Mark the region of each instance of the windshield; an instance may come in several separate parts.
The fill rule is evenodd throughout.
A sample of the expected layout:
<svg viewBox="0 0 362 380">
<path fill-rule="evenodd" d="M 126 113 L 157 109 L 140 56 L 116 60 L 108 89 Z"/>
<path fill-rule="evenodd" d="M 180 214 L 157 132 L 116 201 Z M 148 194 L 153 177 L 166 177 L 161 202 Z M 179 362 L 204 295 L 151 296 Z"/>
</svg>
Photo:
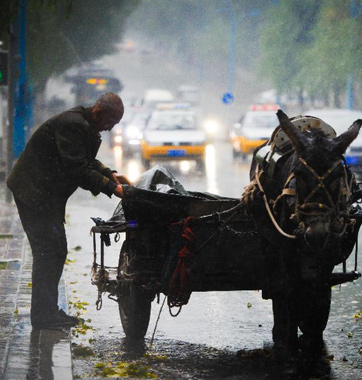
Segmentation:
<svg viewBox="0 0 362 380">
<path fill-rule="evenodd" d="M 147 129 L 152 130 L 176 130 L 180 129 L 185 130 L 192 130 L 196 129 L 196 124 L 195 115 L 191 114 L 186 114 L 182 113 L 174 114 L 159 113 L 159 114 L 152 116 L 147 126 Z"/>
<path fill-rule="evenodd" d="M 277 117 L 275 113 L 256 113 L 250 112 L 245 115 L 245 117 L 243 123 L 243 128 L 247 128 L 258 129 L 262 128 L 273 129 L 277 127 L 279 123 Z"/>
</svg>

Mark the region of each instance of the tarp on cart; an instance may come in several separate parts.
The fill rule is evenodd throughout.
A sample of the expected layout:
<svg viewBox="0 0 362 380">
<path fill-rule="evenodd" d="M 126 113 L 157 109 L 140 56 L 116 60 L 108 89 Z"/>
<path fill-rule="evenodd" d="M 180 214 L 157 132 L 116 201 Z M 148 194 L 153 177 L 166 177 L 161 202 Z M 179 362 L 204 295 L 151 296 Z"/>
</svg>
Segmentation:
<svg viewBox="0 0 362 380">
<path fill-rule="evenodd" d="M 187 191 L 166 168 L 158 165 L 145 172 L 133 186 L 124 186 L 124 197 L 117 206 L 111 219 L 105 223 L 109 225 L 114 225 L 128 221 L 134 221 L 140 223 L 168 223 L 174 221 L 178 221 L 189 216 L 201 216 L 223 211 L 230 209 L 240 203 L 239 199 L 223 197 L 205 192 L 199 192 Z"/>
</svg>

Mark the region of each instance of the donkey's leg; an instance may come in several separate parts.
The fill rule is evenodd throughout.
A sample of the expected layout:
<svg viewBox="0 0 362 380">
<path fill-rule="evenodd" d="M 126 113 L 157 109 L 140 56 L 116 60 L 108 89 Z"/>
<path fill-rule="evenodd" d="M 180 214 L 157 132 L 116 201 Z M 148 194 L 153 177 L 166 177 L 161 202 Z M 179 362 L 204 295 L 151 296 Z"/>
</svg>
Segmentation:
<svg viewBox="0 0 362 380">
<path fill-rule="evenodd" d="M 300 345 L 304 355 L 310 358 L 316 358 L 321 356 L 324 347 L 323 336 L 323 331 L 325 330 L 329 317 L 331 297 L 331 288 L 327 285 L 321 285 L 323 286 L 304 287 L 300 294 L 301 306 L 299 314 L 299 327 L 303 334 L 300 340 Z"/>
<path fill-rule="evenodd" d="M 293 359 L 296 354 L 298 345 L 297 336 L 298 327 L 295 315 L 295 310 L 293 296 L 292 294 L 281 294 L 272 299 L 273 305 L 273 314 L 274 318 L 273 335 L 275 359 L 278 361 L 287 361 Z"/>
</svg>

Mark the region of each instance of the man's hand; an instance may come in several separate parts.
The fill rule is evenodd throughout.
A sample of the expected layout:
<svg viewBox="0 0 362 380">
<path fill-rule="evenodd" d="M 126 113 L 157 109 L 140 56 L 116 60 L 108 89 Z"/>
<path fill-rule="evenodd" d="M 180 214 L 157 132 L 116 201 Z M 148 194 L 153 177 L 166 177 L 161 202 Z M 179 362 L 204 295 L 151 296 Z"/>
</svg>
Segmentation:
<svg viewBox="0 0 362 380">
<path fill-rule="evenodd" d="M 114 191 L 114 195 L 118 197 L 119 198 L 123 198 L 124 194 L 123 190 L 122 185 L 118 184 L 115 190 Z"/>
<path fill-rule="evenodd" d="M 126 177 L 122 175 L 117 175 L 117 173 L 113 173 L 113 179 L 118 185 L 123 184 L 132 185 L 132 182 Z"/>
</svg>

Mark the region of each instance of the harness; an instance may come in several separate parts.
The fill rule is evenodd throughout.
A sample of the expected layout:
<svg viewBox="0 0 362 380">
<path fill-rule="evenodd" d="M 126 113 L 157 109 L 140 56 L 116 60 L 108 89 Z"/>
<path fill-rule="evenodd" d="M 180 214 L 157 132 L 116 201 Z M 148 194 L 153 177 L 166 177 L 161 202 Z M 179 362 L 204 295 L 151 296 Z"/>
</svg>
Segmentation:
<svg viewBox="0 0 362 380">
<path fill-rule="evenodd" d="M 300 198 L 296 189 L 289 187 L 291 180 L 295 178 L 294 172 L 291 173 L 284 184 L 281 194 L 274 200 L 269 200 L 265 192 L 261 182 L 261 176 L 265 173 L 258 164 L 255 176 L 255 180 L 261 192 L 267 212 L 276 229 L 285 237 L 292 239 L 296 239 L 298 235 L 292 235 L 287 233 L 281 228 L 276 219 L 273 211 L 270 205 L 273 204 L 273 210 L 276 206 L 285 196 L 291 196 L 295 197 L 295 202 L 294 213 L 291 218 L 296 222 L 301 220 L 301 215 L 318 217 L 323 216 L 327 216 L 334 213 L 338 216 L 346 217 L 349 213 L 348 205 L 348 201 L 351 197 L 351 193 L 352 177 L 350 184 L 348 180 L 348 175 L 345 164 L 344 166 L 341 160 L 336 161 L 321 177 L 303 158 L 299 157 L 300 161 L 317 180 L 318 182 L 308 195 L 303 204 L 300 204 Z M 329 176 L 339 165 L 342 165 L 344 172 L 343 180 L 344 185 L 339 193 L 337 202 L 333 202 L 330 192 L 324 182 Z M 321 203 L 311 202 L 314 196 L 319 191 L 323 191 L 328 199 L 329 205 Z M 343 211 L 339 210 L 341 202 L 345 207 Z M 341 234 L 345 232 L 347 225 L 346 223 Z M 341 199 L 342 195 L 345 198 L 343 203 Z"/>
</svg>

